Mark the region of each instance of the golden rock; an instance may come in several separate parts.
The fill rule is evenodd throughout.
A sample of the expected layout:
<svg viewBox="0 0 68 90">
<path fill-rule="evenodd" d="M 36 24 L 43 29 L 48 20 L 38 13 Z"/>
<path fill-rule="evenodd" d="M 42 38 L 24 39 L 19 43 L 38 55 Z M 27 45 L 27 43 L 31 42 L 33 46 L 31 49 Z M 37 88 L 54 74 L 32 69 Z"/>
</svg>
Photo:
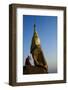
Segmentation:
<svg viewBox="0 0 68 90">
<path fill-rule="evenodd" d="M 40 40 L 37 32 L 36 31 L 36 25 L 34 23 L 34 33 L 32 38 L 31 47 L 30 52 L 31 50 L 32 58 L 33 56 L 35 66 L 39 66 L 44 68 L 44 71 L 45 69 L 48 73 L 48 66 L 43 53 L 41 46 Z"/>
</svg>

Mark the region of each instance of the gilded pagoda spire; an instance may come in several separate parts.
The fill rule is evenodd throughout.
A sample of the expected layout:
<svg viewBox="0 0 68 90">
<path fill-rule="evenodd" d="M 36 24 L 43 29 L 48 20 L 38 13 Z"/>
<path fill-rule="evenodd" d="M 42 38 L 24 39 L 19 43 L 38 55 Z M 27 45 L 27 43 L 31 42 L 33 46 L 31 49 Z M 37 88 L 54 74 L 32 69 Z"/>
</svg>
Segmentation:
<svg viewBox="0 0 68 90">
<path fill-rule="evenodd" d="M 45 58 L 41 47 L 40 40 L 38 34 L 36 30 L 36 24 L 34 24 L 34 31 L 31 43 L 30 53 L 31 53 L 34 60 L 34 62 L 35 66 L 39 66 L 44 68 L 44 71 L 47 72 L 48 70 L 48 66 Z"/>
<path fill-rule="evenodd" d="M 36 24 L 34 24 L 34 31 L 31 44 L 31 51 L 30 49 L 31 53 L 32 53 L 32 52 L 35 48 L 36 47 L 40 46 L 40 40 L 38 36 L 38 34 L 36 30 Z"/>
<path fill-rule="evenodd" d="M 36 32 L 36 24 L 34 24 L 34 32 Z"/>
</svg>

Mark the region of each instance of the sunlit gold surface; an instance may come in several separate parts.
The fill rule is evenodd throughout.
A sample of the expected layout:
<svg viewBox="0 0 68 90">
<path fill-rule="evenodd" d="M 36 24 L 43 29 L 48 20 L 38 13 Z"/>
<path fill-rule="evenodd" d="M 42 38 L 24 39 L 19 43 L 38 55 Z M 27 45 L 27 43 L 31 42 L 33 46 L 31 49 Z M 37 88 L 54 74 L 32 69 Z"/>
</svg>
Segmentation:
<svg viewBox="0 0 68 90">
<path fill-rule="evenodd" d="M 48 66 L 42 51 L 41 46 L 40 40 L 38 34 L 36 30 L 36 25 L 34 25 L 34 31 L 31 44 L 31 53 L 33 57 L 35 65 L 38 65 L 42 67 L 48 71 Z M 47 66 L 47 67 L 46 68 L 46 66 Z"/>
</svg>

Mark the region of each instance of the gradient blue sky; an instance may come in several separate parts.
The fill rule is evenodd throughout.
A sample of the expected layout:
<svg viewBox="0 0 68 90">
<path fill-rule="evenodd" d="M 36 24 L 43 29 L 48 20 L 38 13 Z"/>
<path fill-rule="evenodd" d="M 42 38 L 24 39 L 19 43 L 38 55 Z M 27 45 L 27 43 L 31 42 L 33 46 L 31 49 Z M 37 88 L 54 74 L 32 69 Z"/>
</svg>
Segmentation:
<svg viewBox="0 0 68 90">
<path fill-rule="evenodd" d="M 25 59 L 28 55 L 29 55 L 30 51 L 31 42 L 34 30 L 34 21 L 36 24 L 36 30 L 40 39 L 43 52 L 48 64 L 48 72 L 52 73 L 55 72 L 53 73 L 57 72 L 57 16 L 35 16 L 27 15 L 23 15 L 23 29 L 24 43 L 23 42 L 24 46 L 24 61 Z"/>
</svg>

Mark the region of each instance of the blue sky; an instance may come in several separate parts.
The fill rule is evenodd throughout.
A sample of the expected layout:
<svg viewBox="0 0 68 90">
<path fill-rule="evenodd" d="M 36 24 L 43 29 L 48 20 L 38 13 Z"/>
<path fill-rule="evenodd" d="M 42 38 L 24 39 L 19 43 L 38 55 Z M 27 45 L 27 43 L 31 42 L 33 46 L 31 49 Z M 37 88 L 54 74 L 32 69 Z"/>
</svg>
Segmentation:
<svg viewBox="0 0 68 90">
<path fill-rule="evenodd" d="M 29 55 L 30 51 L 31 42 L 34 30 L 34 21 L 36 25 L 36 30 L 40 39 L 43 52 L 45 57 L 48 64 L 48 72 L 52 72 L 50 73 L 55 72 L 57 72 L 57 16 L 38 16 L 24 15 L 23 18 L 23 30 L 24 44 L 23 42 L 24 46 L 24 61 L 25 59 L 28 55 Z"/>
</svg>

